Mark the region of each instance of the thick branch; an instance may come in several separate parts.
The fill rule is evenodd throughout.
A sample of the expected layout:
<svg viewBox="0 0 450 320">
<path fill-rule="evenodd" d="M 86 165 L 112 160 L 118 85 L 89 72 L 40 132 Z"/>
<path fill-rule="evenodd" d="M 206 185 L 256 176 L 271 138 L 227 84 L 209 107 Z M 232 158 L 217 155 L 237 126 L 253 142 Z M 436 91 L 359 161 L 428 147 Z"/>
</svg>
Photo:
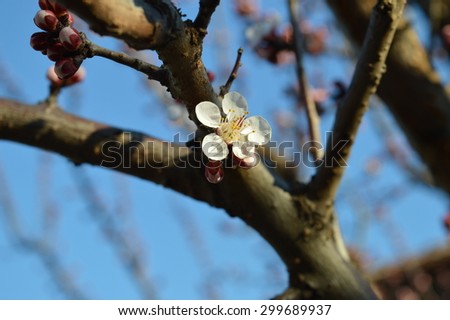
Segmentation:
<svg viewBox="0 0 450 320">
<path fill-rule="evenodd" d="M 387 104 L 411 144 L 431 171 L 435 184 L 450 193 L 450 171 L 446 159 L 450 159 L 450 100 L 439 80 L 438 76 L 432 67 L 425 51 L 414 31 L 406 22 L 402 22 L 396 35 L 389 55 L 387 59 L 387 71 L 379 87 L 378 94 Z M 368 23 L 368 16 L 374 1 L 342 0 L 327 0 L 338 17 L 356 43 L 362 45 L 363 35 L 362 31 Z"/>
<path fill-rule="evenodd" d="M 96 123 L 68 114 L 57 108 L 48 108 L 44 105 L 34 107 L 7 100 L 0 100 L 0 139 L 6 139 L 34 146 L 61 154 L 78 164 L 88 163 L 123 172 L 163 185 L 191 197 L 225 209 L 231 216 L 238 216 L 262 235 L 272 246 L 284 261 L 290 274 L 291 287 L 296 288 L 296 298 L 362 299 L 375 297 L 370 288 L 348 262 L 343 259 L 336 247 L 334 239 L 336 235 L 327 226 L 334 221 L 334 214 L 322 216 L 317 212 L 324 211 L 322 207 L 299 197 L 293 197 L 277 185 L 273 177 L 262 164 L 249 170 L 226 170 L 224 181 L 217 185 L 210 185 L 203 176 L 203 168 L 198 168 L 198 161 L 195 161 L 195 153 L 185 148 L 157 140 L 140 133 L 123 130 Z"/>
<path fill-rule="evenodd" d="M 147 1 L 149 0 L 56 0 L 60 3 L 79 16 L 89 24 L 92 30 L 102 35 L 112 36 L 123 40 L 136 49 L 142 49 L 155 48 L 161 46 L 172 38 L 172 34 L 181 24 L 180 16 L 176 9 L 169 0 Z"/>
<path fill-rule="evenodd" d="M 389 1 L 385 0 L 379 0 L 373 11 L 369 26 L 350 87 L 344 100 L 339 104 L 333 129 L 333 138 L 328 141 L 325 157 L 325 164 L 320 167 L 310 186 L 312 194 L 321 199 L 333 199 L 345 170 L 350 153 L 362 118 L 368 107 L 371 95 L 375 93 L 385 70 L 385 61 L 406 1 L 402 0 Z M 339 154 L 335 153 L 335 141 L 349 141 L 339 150 Z"/>
</svg>

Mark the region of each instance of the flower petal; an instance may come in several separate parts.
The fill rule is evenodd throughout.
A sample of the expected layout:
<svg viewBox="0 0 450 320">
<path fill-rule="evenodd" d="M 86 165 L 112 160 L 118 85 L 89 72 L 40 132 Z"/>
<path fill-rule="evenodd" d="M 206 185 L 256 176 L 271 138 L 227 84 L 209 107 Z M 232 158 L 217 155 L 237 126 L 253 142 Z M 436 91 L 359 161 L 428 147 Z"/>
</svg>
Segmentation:
<svg viewBox="0 0 450 320">
<path fill-rule="evenodd" d="M 249 124 L 240 132 L 244 135 L 248 133 L 247 137 L 248 141 L 252 142 L 258 145 L 262 145 L 267 143 L 270 141 L 272 132 L 270 125 L 263 117 L 259 116 L 255 116 L 247 119 L 245 124 Z M 248 129 L 251 128 L 251 131 Z"/>
<path fill-rule="evenodd" d="M 255 152 L 255 147 L 253 143 L 247 142 L 237 141 L 233 143 L 232 149 L 233 153 L 236 157 L 240 159 L 244 159 L 253 156 Z"/>
<path fill-rule="evenodd" d="M 195 110 L 198 120 L 204 125 L 208 127 L 215 128 L 216 128 L 220 125 L 222 116 L 219 107 L 213 103 L 208 101 L 205 101 L 198 104 L 197 105 Z"/>
<path fill-rule="evenodd" d="M 225 114 L 226 114 L 233 117 L 238 117 L 243 116 L 247 114 L 248 106 L 246 99 L 241 95 L 237 92 L 232 92 L 226 93 L 222 102 L 222 108 Z"/>
<path fill-rule="evenodd" d="M 212 133 L 205 136 L 202 142 L 202 151 L 209 159 L 217 161 L 222 160 L 226 158 L 229 152 L 228 147 L 221 137 L 214 133 Z"/>
</svg>

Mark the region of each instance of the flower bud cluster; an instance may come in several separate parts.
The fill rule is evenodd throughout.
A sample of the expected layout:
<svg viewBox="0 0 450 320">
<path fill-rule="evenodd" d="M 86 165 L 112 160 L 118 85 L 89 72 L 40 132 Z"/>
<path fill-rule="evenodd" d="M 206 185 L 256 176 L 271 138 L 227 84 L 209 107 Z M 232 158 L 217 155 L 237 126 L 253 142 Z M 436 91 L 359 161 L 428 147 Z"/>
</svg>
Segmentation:
<svg viewBox="0 0 450 320">
<path fill-rule="evenodd" d="M 84 47 L 84 42 L 78 31 L 72 26 L 73 22 L 73 18 L 67 9 L 54 1 L 46 0 L 39 0 L 39 6 L 41 9 L 36 14 L 34 18 L 34 23 L 45 32 L 34 33 L 31 37 L 30 44 L 33 49 L 41 52 L 51 60 L 55 62 L 54 71 L 59 79 L 67 79 L 73 76 L 80 67 L 84 57 L 80 54 L 80 50 Z"/>
</svg>

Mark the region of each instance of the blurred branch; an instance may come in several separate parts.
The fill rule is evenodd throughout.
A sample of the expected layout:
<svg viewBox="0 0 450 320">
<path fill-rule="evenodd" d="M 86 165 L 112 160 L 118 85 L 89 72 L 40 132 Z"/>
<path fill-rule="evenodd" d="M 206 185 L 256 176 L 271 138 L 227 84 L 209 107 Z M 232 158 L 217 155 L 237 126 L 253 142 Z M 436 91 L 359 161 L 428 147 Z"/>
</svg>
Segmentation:
<svg viewBox="0 0 450 320">
<path fill-rule="evenodd" d="M 25 249 L 37 255 L 47 270 L 54 283 L 59 289 L 61 293 L 70 299 L 85 299 L 86 297 L 82 290 L 78 286 L 71 275 L 62 262 L 61 257 L 52 245 L 47 241 L 46 234 L 43 234 L 41 239 L 37 238 L 33 238 L 26 235 L 22 228 L 18 218 L 19 215 L 15 207 L 6 181 L 6 177 L 0 165 L 0 191 L 0 208 L 5 217 L 5 221 L 11 231 L 11 236 L 14 242 L 18 244 L 20 248 Z"/>
<path fill-rule="evenodd" d="M 288 0 L 289 13 L 293 32 L 294 50 L 296 58 L 296 68 L 299 85 L 299 97 L 300 103 L 304 105 L 306 109 L 308 121 L 310 139 L 314 144 L 311 149 L 311 152 L 315 160 L 320 160 L 323 156 L 322 150 L 319 146 L 321 145 L 320 122 L 320 118 L 318 114 L 316 106 L 310 91 L 308 82 L 303 65 L 303 44 L 304 42 L 302 34 L 299 28 L 300 22 L 297 16 L 297 0 Z"/>
<path fill-rule="evenodd" d="M 333 130 L 333 137 L 328 142 L 323 164 L 318 169 L 316 175 L 310 183 L 310 194 L 321 199 L 334 199 L 341 180 L 344 173 L 357 132 L 363 116 L 368 108 L 370 98 L 376 91 L 385 70 L 385 62 L 398 24 L 401 18 L 406 0 L 389 1 L 385 0 L 379 0 L 372 13 L 369 26 L 350 86 L 344 99 L 339 103 Z M 338 141 L 338 145 L 344 143 L 336 154 L 336 146 L 334 141 Z"/>
<path fill-rule="evenodd" d="M 411 155 L 412 151 L 407 152 L 405 149 L 405 144 L 398 141 L 396 141 L 396 136 L 386 118 L 386 116 L 380 106 L 373 106 L 369 115 L 371 115 L 374 123 L 377 130 L 384 139 L 387 151 L 393 161 L 408 174 L 413 182 L 420 183 L 428 187 L 433 186 L 433 180 L 429 171 L 421 164 L 414 164 Z"/>
<path fill-rule="evenodd" d="M 91 180 L 81 168 L 74 169 L 74 177 L 78 186 L 79 191 L 85 200 L 89 208 L 89 212 L 94 220 L 98 225 L 103 235 L 113 247 L 118 258 L 129 271 L 137 286 L 145 299 L 156 299 L 156 292 L 152 279 L 148 273 L 149 267 L 145 261 L 143 252 L 139 250 L 139 247 L 131 237 L 131 235 L 122 230 L 105 205 L 101 200 L 102 198 L 98 193 L 94 185 Z M 136 238 L 137 234 L 135 233 L 132 238 Z"/>
</svg>

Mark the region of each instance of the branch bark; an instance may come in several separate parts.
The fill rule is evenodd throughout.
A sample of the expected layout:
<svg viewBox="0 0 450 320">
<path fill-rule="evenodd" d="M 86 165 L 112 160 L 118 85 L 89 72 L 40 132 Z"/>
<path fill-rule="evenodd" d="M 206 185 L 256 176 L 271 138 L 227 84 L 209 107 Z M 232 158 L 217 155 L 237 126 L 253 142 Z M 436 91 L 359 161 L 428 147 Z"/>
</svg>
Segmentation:
<svg viewBox="0 0 450 320">
<path fill-rule="evenodd" d="M 297 294 L 295 298 L 361 299 L 374 297 L 373 293 L 366 282 L 350 264 L 344 259 L 336 248 L 335 234 L 332 228 L 336 222 L 331 208 L 309 201 L 303 196 L 293 196 L 278 186 L 274 178 L 262 164 L 250 170 L 226 170 L 225 180 L 217 185 L 210 185 L 203 176 L 203 170 L 191 164 L 198 164 L 195 153 L 184 147 L 169 144 L 137 132 L 128 131 L 89 121 L 67 113 L 57 108 L 49 108 L 45 105 L 31 106 L 8 100 L 0 100 L 0 139 L 15 141 L 58 153 L 70 159 L 76 164 L 88 163 L 119 171 L 157 183 L 191 197 L 224 209 L 232 216 L 238 216 L 262 235 L 274 248 L 286 264 L 291 278 L 290 285 Z M 325 209 L 328 214 L 321 214 Z"/>
<path fill-rule="evenodd" d="M 446 159 L 450 159 L 450 100 L 431 65 L 426 52 L 416 34 L 406 21 L 402 21 L 393 42 L 391 51 L 387 59 L 387 72 L 380 84 L 378 94 L 387 104 L 390 110 L 405 133 L 410 143 L 430 170 L 435 184 L 450 194 L 450 172 Z M 362 45 L 364 37 L 363 31 L 367 25 L 369 14 L 375 1 L 341 0 L 328 0 L 329 4 L 351 37 L 358 45 Z"/>
<path fill-rule="evenodd" d="M 132 47 L 136 49 L 154 49 L 164 44 L 172 38 L 174 33 L 181 25 L 181 21 L 179 13 L 169 0 L 159 0 L 155 1 L 143 0 L 80 0 L 76 1 L 66 0 L 55 0 L 85 20 L 90 26 L 92 30 L 102 35 L 112 36 L 117 38 L 123 40 Z"/>
<path fill-rule="evenodd" d="M 299 85 L 299 99 L 304 105 L 306 109 L 308 121 L 310 139 L 314 144 L 311 150 L 314 160 L 319 160 L 323 158 L 322 149 L 317 146 L 321 145 L 320 124 L 320 117 L 318 114 L 316 105 L 313 99 L 303 65 L 303 37 L 299 27 L 301 23 L 297 17 L 297 0 L 288 0 L 288 4 L 291 23 L 293 30 L 293 34 L 294 50 L 296 58 L 296 68 Z"/>
</svg>

